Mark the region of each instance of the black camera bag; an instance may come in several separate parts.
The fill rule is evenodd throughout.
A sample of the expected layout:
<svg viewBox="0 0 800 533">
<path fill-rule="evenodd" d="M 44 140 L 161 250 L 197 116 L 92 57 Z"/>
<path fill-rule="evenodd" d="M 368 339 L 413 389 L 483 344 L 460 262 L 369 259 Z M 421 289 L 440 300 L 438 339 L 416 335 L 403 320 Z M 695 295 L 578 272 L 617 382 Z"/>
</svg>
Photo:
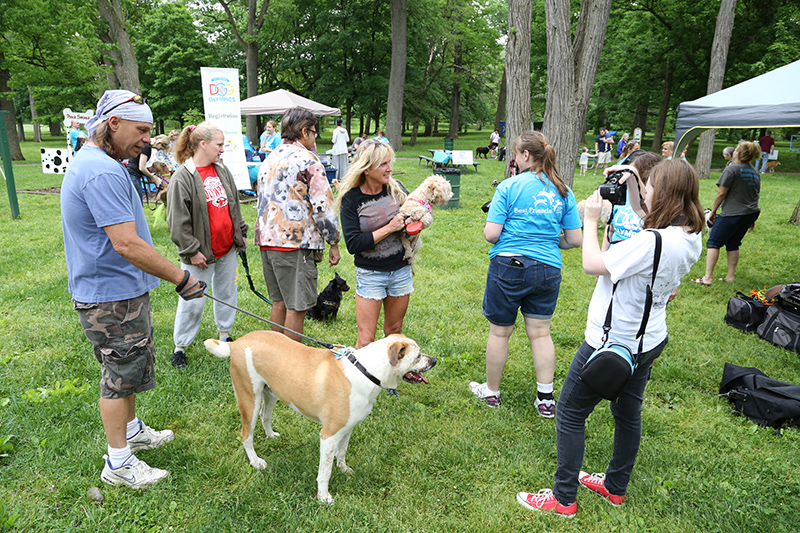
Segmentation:
<svg viewBox="0 0 800 533">
<path fill-rule="evenodd" d="M 791 283 L 783 286 L 783 287 L 776 296 L 778 305 L 791 312 L 796 314 L 800 314 L 800 283 Z"/>
<path fill-rule="evenodd" d="M 738 291 L 735 296 L 729 300 L 724 321 L 728 324 L 742 331 L 750 333 L 755 332 L 758 326 L 762 324 L 766 316 L 768 305 L 761 301 L 745 295 Z"/>
<path fill-rule="evenodd" d="M 772 427 L 778 430 L 783 427 L 791 427 L 800 423 L 800 385 L 783 382 L 770 378 L 759 369 L 748 367 L 741 367 L 725 362 L 719 393 L 730 401 L 738 413 L 763 426 Z"/>
</svg>

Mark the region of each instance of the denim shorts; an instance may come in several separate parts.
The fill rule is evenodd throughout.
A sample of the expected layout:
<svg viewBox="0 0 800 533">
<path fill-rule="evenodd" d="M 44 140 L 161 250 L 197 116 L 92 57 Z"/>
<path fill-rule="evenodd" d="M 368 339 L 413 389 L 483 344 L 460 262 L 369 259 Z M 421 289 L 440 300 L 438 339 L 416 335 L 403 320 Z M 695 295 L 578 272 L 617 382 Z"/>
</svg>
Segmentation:
<svg viewBox="0 0 800 533">
<path fill-rule="evenodd" d="M 377 300 L 384 300 L 387 296 L 398 297 L 409 295 L 413 290 L 412 268 L 408 265 L 394 271 L 378 271 L 365 269 L 356 267 L 356 294 L 364 299 Z"/>
<path fill-rule="evenodd" d="M 483 314 L 493 325 L 508 326 L 515 324 L 518 309 L 522 310 L 523 317 L 539 319 L 550 319 L 555 311 L 561 279 L 561 270 L 524 256 L 497 256 L 490 261 L 483 303 Z"/>
<path fill-rule="evenodd" d="M 707 248 L 714 248 L 718 249 L 725 245 L 727 251 L 735 251 L 739 250 L 742 240 L 749 228 L 759 217 L 760 211 L 750 214 L 734 216 L 717 216 L 716 220 L 711 229 L 707 243 Z"/>
</svg>

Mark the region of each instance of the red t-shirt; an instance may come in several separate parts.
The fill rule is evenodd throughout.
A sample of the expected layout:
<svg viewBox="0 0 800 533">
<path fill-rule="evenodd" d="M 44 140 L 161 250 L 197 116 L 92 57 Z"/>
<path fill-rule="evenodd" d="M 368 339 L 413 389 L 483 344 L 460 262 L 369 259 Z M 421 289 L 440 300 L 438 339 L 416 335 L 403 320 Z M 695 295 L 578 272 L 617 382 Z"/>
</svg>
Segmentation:
<svg viewBox="0 0 800 533">
<path fill-rule="evenodd" d="M 214 164 L 207 166 L 198 166 L 197 170 L 203 181 L 209 216 L 212 249 L 215 259 L 227 254 L 233 246 L 234 229 L 229 210 L 228 199 L 223 185 L 216 172 Z"/>
</svg>

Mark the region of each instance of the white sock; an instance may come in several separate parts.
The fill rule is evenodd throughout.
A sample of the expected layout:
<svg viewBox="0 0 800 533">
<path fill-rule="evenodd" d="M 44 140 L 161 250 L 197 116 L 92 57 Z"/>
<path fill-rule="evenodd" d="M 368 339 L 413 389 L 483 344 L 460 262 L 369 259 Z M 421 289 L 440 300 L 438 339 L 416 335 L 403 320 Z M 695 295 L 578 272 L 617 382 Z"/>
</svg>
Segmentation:
<svg viewBox="0 0 800 533">
<path fill-rule="evenodd" d="M 545 384 L 546 383 L 541 383 L 537 382 L 537 391 L 543 393 L 552 393 L 554 389 L 554 385 L 553 382 Z"/>
<path fill-rule="evenodd" d="M 132 455 L 131 451 L 129 446 L 127 445 L 123 448 L 117 449 L 113 448 L 109 445 L 107 449 L 108 451 L 108 460 L 112 469 L 116 469 L 122 466 Z"/>
<path fill-rule="evenodd" d="M 127 423 L 126 439 L 130 439 L 136 435 L 140 430 L 140 421 L 137 416 L 133 420 Z"/>
</svg>

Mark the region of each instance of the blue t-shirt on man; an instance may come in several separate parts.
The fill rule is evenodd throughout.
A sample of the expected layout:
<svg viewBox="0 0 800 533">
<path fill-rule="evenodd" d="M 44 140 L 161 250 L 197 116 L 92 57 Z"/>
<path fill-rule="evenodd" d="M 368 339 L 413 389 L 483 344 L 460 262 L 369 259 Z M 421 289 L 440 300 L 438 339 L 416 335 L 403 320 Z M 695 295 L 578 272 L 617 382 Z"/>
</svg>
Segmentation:
<svg viewBox="0 0 800 533">
<path fill-rule="evenodd" d="M 490 259 L 502 253 L 522 255 L 559 269 L 563 266 L 559 245 L 559 235 L 563 229 L 578 229 L 582 226 L 573 192 L 568 187 L 567 198 L 562 197 L 553 183 L 542 173 L 524 172 L 499 184 L 494 194 L 486 221 L 503 225 L 503 229 L 498 240 L 489 251 Z"/>
<path fill-rule="evenodd" d="M 147 244 L 153 244 L 139 195 L 135 189 L 124 166 L 96 146 L 86 146 L 79 151 L 64 177 L 61 190 L 61 207 L 64 244 L 67 265 L 69 290 L 74 300 L 84 303 L 96 303 L 126 300 L 140 296 L 159 286 L 160 280 L 136 267 L 116 252 L 103 227 L 134 221 L 137 233 Z"/>
</svg>

